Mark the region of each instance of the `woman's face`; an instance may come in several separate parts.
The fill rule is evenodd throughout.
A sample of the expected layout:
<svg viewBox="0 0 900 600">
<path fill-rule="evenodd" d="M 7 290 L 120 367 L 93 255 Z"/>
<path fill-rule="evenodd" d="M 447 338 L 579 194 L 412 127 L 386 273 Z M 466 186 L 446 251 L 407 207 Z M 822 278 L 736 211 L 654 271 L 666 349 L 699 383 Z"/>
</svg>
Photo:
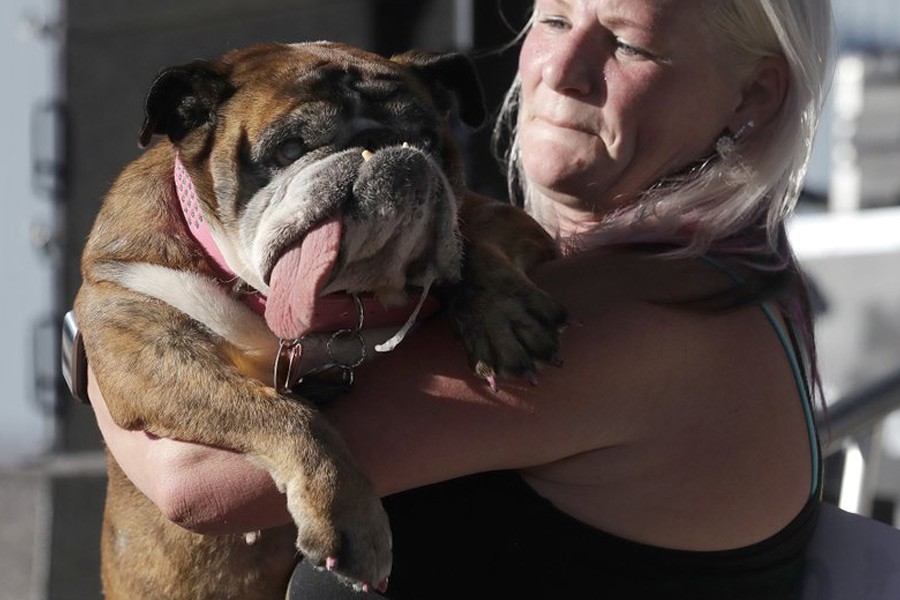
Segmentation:
<svg viewBox="0 0 900 600">
<path fill-rule="evenodd" d="M 540 193 L 573 208 L 600 213 L 633 200 L 634 195 L 661 178 L 711 154 L 716 140 L 729 126 L 741 99 L 740 74 L 728 66 L 702 19 L 704 0 L 538 0 L 536 19 L 524 42 L 519 63 L 521 84 L 520 135 L 522 165 L 530 182 Z"/>
</svg>

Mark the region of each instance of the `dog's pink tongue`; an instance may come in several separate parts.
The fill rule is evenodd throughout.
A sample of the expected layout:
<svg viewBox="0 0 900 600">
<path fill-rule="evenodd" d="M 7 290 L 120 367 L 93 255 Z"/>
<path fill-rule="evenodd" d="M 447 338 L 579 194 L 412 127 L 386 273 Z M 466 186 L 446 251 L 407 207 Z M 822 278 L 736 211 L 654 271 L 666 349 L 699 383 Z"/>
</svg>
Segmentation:
<svg viewBox="0 0 900 600">
<path fill-rule="evenodd" d="M 309 231 L 301 241 L 285 253 L 275 265 L 270 280 L 270 292 L 266 303 L 265 318 L 273 333 L 283 339 L 293 339 L 301 337 L 312 331 L 316 318 L 316 304 L 319 293 L 328 281 L 337 258 L 341 239 L 341 222 L 339 218 L 333 218 Z"/>
</svg>

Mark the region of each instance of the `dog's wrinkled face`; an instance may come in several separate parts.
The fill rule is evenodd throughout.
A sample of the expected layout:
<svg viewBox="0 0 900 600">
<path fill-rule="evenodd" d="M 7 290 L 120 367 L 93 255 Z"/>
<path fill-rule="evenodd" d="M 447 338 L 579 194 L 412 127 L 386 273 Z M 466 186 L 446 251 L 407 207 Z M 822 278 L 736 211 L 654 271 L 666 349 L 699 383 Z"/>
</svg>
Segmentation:
<svg viewBox="0 0 900 600">
<path fill-rule="evenodd" d="M 456 194 L 462 189 L 459 160 L 448 136 L 446 117 L 455 97 L 464 121 L 481 120 L 481 97 L 471 67 L 463 57 L 407 54 L 388 60 L 347 46 L 324 43 L 260 46 L 230 53 L 215 63 L 199 63 L 163 72 L 150 92 L 143 142 L 153 133 L 166 133 L 176 145 L 197 187 L 214 236 L 230 266 L 244 281 L 273 298 L 289 297 L 289 312 L 325 293 L 372 291 L 388 302 L 402 296 L 405 286 L 458 278 L 461 251 L 456 226 Z"/>
</svg>

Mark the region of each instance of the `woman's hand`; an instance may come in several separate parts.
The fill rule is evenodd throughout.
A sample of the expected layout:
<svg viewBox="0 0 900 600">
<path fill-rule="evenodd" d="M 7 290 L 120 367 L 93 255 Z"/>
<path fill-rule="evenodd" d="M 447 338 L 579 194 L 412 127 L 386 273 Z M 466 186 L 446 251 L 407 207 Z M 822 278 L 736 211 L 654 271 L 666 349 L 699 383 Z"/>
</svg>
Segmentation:
<svg viewBox="0 0 900 600">
<path fill-rule="evenodd" d="M 291 522 L 284 499 L 265 469 L 253 464 L 242 455 L 228 450 L 157 437 L 143 431 L 131 431 L 120 428 L 113 420 L 92 371 L 88 371 L 88 392 L 100 431 L 109 449 L 129 479 L 173 522 L 195 532 L 209 534 L 241 533 L 263 529 Z"/>
</svg>

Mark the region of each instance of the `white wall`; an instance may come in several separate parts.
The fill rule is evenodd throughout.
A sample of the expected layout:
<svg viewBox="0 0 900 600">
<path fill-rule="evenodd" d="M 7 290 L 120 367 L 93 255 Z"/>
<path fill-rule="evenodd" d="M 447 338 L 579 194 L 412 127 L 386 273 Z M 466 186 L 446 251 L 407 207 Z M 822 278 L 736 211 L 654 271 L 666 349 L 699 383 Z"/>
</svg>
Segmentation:
<svg viewBox="0 0 900 600">
<path fill-rule="evenodd" d="M 32 112 L 35 105 L 52 99 L 58 86 L 54 79 L 56 51 L 52 42 L 36 33 L 28 25 L 28 20 L 54 19 L 58 10 L 56 0 L 4 0 L 0 5 L 0 69 L 4 82 L 4 91 L 0 96 L 0 114 L 3 122 L 0 154 L 0 275 L 4 290 L 0 294 L 0 436 L 0 464 L 16 464 L 49 450 L 53 441 L 54 421 L 48 411 L 39 407 L 34 394 L 34 328 L 41 321 L 53 317 L 53 266 L 50 258 L 34 241 L 53 228 L 53 203 L 32 187 L 31 162 Z M 48 344 L 44 344 L 37 368 L 45 373 L 57 363 Z"/>
</svg>

